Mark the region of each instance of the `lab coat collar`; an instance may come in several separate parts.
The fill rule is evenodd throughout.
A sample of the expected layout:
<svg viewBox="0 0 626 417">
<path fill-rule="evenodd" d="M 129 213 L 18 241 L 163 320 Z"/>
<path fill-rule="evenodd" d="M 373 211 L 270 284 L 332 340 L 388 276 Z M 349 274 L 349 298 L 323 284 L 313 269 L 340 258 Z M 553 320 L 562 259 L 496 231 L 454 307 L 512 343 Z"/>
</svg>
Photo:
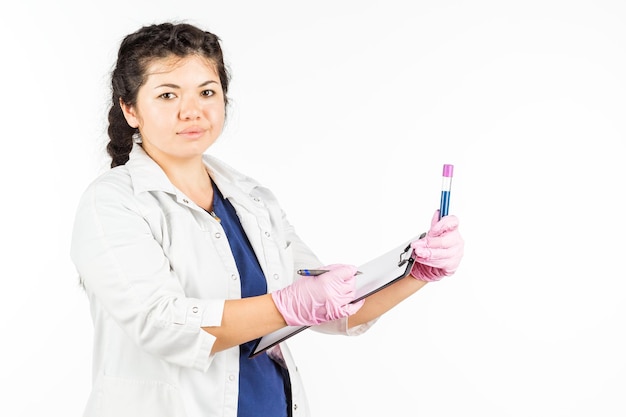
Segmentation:
<svg viewBox="0 0 626 417">
<path fill-rule="evenodd" d="M 160 166 L 146 153 L 140 145 L 134 144 L 129 156 L 129 160 L 125 165 L 128 170 L 133 183 L 133 188 L 136 195 L 144 192 L 155 191 L 162 191 L 175 195 L 179 195 L 180 191 L 176 189 Z M 216 183 L 223 195 L 227 198 L 242 191 L 247 194 L 260 185 L 255 180 L 239 172 L 214 156 L 204 154 L 202 159 L 212 179 Z"/>
<path fill-rule="evenodd" d="M 130 175 L 133 184 L 133 188 L 135 195 L 151 191 L 163 191 L 172 194 L 177 194 L 177 190 L 169 180 L 165 173 L 161 168 L 143 149 L 140 145 L 134 144 L 129 156 L 129 160 L 125 165 Z"/>
</svg>

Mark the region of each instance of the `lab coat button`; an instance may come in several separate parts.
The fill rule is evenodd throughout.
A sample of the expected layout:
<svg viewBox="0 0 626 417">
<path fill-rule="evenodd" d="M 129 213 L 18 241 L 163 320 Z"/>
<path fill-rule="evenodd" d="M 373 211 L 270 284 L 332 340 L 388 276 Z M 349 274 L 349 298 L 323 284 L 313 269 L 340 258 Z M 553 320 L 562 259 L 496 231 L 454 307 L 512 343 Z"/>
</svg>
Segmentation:
<svg viewBox="0 0 626 417">
<path fill-rule="evenodd" d="M 183 201 L 186 205 L 187 204 L 190 202 L 186 199 L 183 199 Z"/>
<path fill-rule="evenodd" d="M 273 276 L 274 280 L 278 280 L 279 279 L 279 275 L 278 274 L 274 274 Z"/>
<path fill-rule="evenodd" d="M 298 406 L 295 402 L 293 406 L 294 411 L 297 411 L 298 407 Z"/>
<path fill-rule="evenodd" d="M 236 274 L 232 274 L 231 277 L 232 280 L 237 280 L 237 276 Z"/>
<path fill-rule="evenodd" d="M 221 239 L 221 234 L 220 232 L 216 232 L 215 234 L 215 238 L 219 239 L 220 237 Z"/>
<path fill-rule="evenodd" d="M 234 380 L 235 382 L 235 376 L 231 374 L 231 375 L 228 376 L 229 381 L 233 382 Z"/>
<path fill-rule="evenodd" d="M 265 236 L 269 238 L 270 236 L 270 234 L 267 230 L 265 233 Z"/>
<path fill-rule="evenodd" d="M 192 308 L 192 312 L 195 314 L 198 313 L 199 309 L 197 306 L 195 306 Z"/>
</svg>

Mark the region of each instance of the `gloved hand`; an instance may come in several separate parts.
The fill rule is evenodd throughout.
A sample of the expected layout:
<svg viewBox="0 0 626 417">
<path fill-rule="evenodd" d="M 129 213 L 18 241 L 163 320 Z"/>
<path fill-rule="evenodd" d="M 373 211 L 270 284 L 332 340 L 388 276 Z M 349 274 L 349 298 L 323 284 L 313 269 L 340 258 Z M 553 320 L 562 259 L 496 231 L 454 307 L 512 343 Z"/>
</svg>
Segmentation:
<svg viewBox="0 0 626 417">
<path fill-rule="evenodd" d="M 305 276 L 286 287 L 271 293 L 274 303 L 288 325 L 292 326 L 307 325 L 314 325 L 352 315 L 361 308 L 364 301 L 350 304 L 355 298 L 356 280 L 356 267 L 349 265 L 330 265 L 321 268 L 330 271 L 318 276 Z"/>
<path fill-rule="evenodd" d="M 459 221 L 457 217 L 453 215 L 445 216 L 439 220 L 439 210 L 436 210 L 431 222 L 431 227 L 425 237 L 411 243 L 412 248 L 415 261 L 410 274 L 416 279 L 429 282 L 439 280 L 446 276 L 452 275 L 458 267 L 463 256 L 464 250 L 464 241 L 458 230 Z"/>
</svg>

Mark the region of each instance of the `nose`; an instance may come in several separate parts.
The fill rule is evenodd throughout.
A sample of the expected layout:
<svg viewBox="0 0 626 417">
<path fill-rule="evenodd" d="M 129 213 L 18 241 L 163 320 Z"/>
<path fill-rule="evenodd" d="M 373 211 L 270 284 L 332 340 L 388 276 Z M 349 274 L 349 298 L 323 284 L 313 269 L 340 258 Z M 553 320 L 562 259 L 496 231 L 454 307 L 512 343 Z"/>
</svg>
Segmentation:
<svg viewBox="0 0 626 417">
<path fill-rule="evenodd" d="M 201 108 L 200 103 L 198 99 L 194 97 L 182 98 L 180 107 L 179 114 L 180 119 L 185 120 L 192 120 L 196 119 L 200 116 L 201 112 Z"/>
</svg>

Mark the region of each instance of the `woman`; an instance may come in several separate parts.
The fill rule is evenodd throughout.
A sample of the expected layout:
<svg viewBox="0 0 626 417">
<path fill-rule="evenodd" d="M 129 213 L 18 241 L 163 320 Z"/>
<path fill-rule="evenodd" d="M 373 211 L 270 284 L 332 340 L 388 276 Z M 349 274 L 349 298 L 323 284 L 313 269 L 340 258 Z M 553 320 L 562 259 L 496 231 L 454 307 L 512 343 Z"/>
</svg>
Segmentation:
<svg viewBox="0 0 626 417">
<path fill-rule="evenodd" d="M 359 303 L 348 304 L 354 299 L 356 267 L 349 265 L 323 266 L 330 271 L 318 277 L 297 277 L 295 270 L 322 265 L 312 251 L 298 238 L 271 191 L 205 152 L 221 134 L 225 119 L 229 79 L 217 36 L 190 25 L 166 23 L 144 27 L 122 40 L 112 78 L 112 99 L 109 118 L 111 169 L 98 178 L 86 189 L 77 210 L 70 254 L 89 298 L 94 325 L 93 389 L 85 411 L 85 416 L 307 416 L 309 411 L 298 372 L 285 343 L 249 360 L 248 356 L 258 338 L 287 325 L 315 325 L 314 329 L 330 333 L 354 335 L 367 331 L 375 319 L 429 282 L 454 273 L 464 252 L 456 217 L 449 215 L 438 222 L 436 213 L 427 238 L 412 243 L 418 261 L 408 276 Z"/>
</svg>

